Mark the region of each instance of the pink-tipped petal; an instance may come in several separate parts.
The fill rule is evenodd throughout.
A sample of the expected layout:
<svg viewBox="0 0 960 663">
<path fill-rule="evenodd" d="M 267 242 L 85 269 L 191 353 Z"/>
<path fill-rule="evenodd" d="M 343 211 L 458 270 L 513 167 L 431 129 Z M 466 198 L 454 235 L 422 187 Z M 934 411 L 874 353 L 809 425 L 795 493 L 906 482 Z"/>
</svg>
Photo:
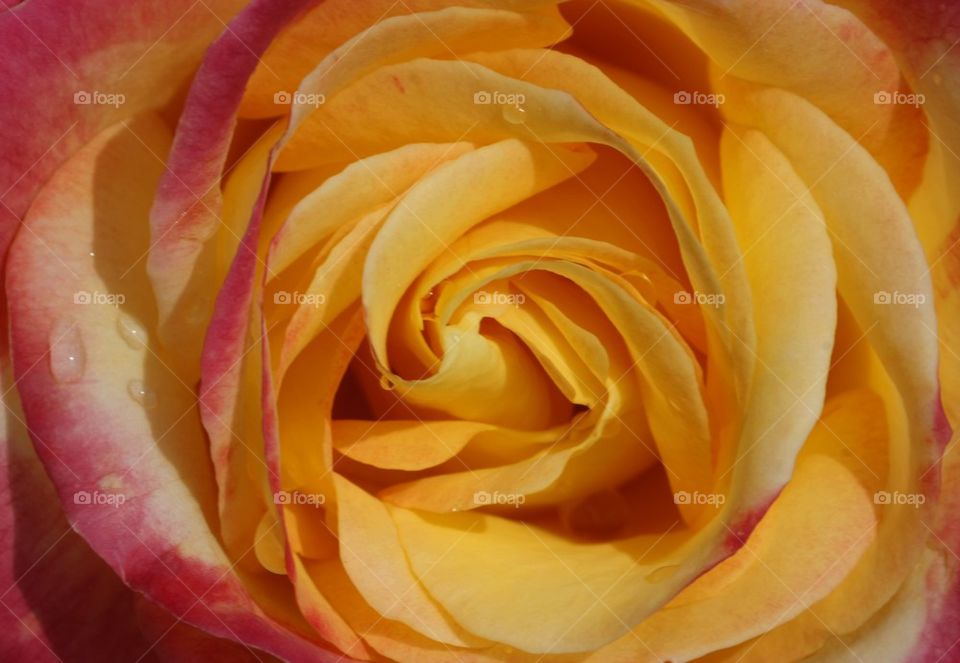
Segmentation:
<svg viewBox="0 0 960 663">
<path fill-rule="evenodd" d="M 137 660 L 147 652 L 149 645 L 130 616 L 134 595 L 78 534 L 70 529 L 55 491 L 38 458 L 23 423 L 23 416 L 9 370 L 5 370 L 2 385 L 5 395 L 0 413 L 0 426 L 6 439 L 0 442 L 0 554 L 3 558 L 0 580 L 0 657 L 4 661 L 91 660 L 97 656 L 115 660 Z"/>
<path fill-rule="evenodd" d="M 198 340 L 209 317 L 211 302 L 207 297 L 212 257 L 205 244 L 221 223 L 222 199 L 220 181 L 236 123 L 237 112 L 248 80 L 260 61 L 260 57 L 281 29 L 316 0 L 297 0 L 290 2 L 254 0 L 229 26 L 222 36 L 207 52 L 193 83 L 180 121 L 166 172 L 160 183 L 151 213 L 153 246 L 148 260 L 148 270 L 157 295 L 162 333 L 167 341 L 181 349 L 190 360 L 200 351 Z"/>
<path fill-rule="evenodd" d="M 153 644 L 149 654 L 163 662 L 178 663 L 251 663 L 264 660 L 266 654 L 246 647 L 243 643 L 217 638 L 191 626 L 155 604 L 139 596 L 134 606 L 137 622 Z"/>
<path fill-rule="evenodd" d="M 0 12 L 0 114 L 0 142 L 4 147 L 4 157 L 0 165 L 0 254 L 4 256 L 18 224 L 41 185 L 72 154 L 106 126 L 150 108 L 158 108 L 169 101 L 192 72 L 208 43 L 223 29 L 223 23 L 244 5 L 241 0 L 208 0 L 200 4 L 186 0 L 147 0 L 135 3 L 112 0 L 81 0 L 65 3 L 49 0 L 35 0 L 14 5 L 12 10 Z M 94 93 L 111 96 L 93 98 Z"/>
<path fill-rule="evenodd" d="M 70 523 L 132 588 L 186 621 L 219 637 L 241 641 L 290 660 L 327 660 L 329 654 L 294 611 L 272 604 L 269 617 L 253 598 L 255 585 L 245 583 L 223 551 L 211 528 L 215 511 L 213 482 L 192 390 L 170 368 L 170 355 L 153 342 L 125 343 L 124 333 L 134 320 L 151 329 L 153 300 L 144 267 L 129 268 L 149 245 L 148 209 L 171 137 L 161 121 L 147 115 L 130 124 L 110 128 L 73 157 L 38 195 L 12 248 L 6 285 L 10 310 L 13 365 L 26 416 L 40 456 L 57 489 Z"/>
</svg>

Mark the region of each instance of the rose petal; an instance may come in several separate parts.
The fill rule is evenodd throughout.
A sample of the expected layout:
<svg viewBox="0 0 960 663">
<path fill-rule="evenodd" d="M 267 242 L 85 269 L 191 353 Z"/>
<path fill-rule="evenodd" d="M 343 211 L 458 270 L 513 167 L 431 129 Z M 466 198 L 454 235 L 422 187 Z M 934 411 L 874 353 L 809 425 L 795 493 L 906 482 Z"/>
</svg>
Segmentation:
<svg viewBox="0 0 960 663">
<path fill-rule="evenodd" d="M 298 94 L 308 96 L 302 100 L 295 98 L 290 110 L 291 128 L 288 138 L 296 132 L 309 132 L 309 119 L 317 108 L 317 103 L 309 103 L 309 95 L 332 96 L 358 79 L 384 66 L 417 58 L 443 56 L 497 47 L 536 46 L 553 43 L 567 34 L 570 28 L 553 6 L 537 14 L 523 14 L 507 11 L 451 7 L 443 10 L 385 19 L 345 43 L 321 62 L 299 85 Z M 405 93 L 402 83 L 397 86 L 401 94 Z"/>
<path fill-rule="evenodd" d="M 366 255 L 362 289 L 369 339 L 378 363 L 385 368 L 391 365 L 386 353 L 389 322 L 404 292 L 431 259 L 443 253 L 459 234 L 488 216 L 553 185 L 588 165 L 591 154 L 572 150 L 552 151 L 512 140 L 476 150 L 442 166 L 416 184 L 385 221 Z M 537 397 L 545 393 L 542 373 L 522 370 L 522 364 L 532 361 L 509 347 L 470 331 L 454 342 L 433 376 L 414 381 L 392 374 L 390 379 L 408 401 L 426 407 L 432 407 L 458 417 L 532 429 L 549 424 L 554 414 L 548 401 Z M 468 190 L 455 186 L 468 178 L 475 184 Z M 520 386 L 530 382 L 530 390 Z"/>
<path fill-rule="evenodd" d="M 0 444 L 0 466 L 3 476 L 0 499 L 3 508 L 0 532 L 0 548 L 4 557 L 3 576 L 0 580 L 0 621 L 5 634 L 0 649 L 0 656 L 7 660 L 90 659 L 96 655 L 122 659 L 136 659 L 145 656 L 150 645 L 129 615 L 135 597 L 116 575 L 71 528 L 63 514 L 57 495 L 38 458 L 26 429 L 13 378 L 5 366 L 3 381 L 3 407 L 0 411 L 0 424 L 6 436 Z M 75 618 L 80 611 L 86 616 L 82 621 Z"/>
<path fill-rule="evenodd" d="M 240 642 L 216 638 L 177 619 L 168 612 L 140 596 L 135 603 L 136 618 L 142 629 L 155 643 L 150 653 L 162 661 L 197 663 L 208 661 L 252 662 L 261 660 L 265 654 L 248 648 Z"/>
<path fill-rule="evenodd" d="M 948 427 L 943 426 L 936 375 L 937 344 L 928 271 L 908 215 L 885 173 L 862 147 L 807 102 L 782 91 L 752 89 L 730 83 L 725 111 L 762 129 L 792 163 L 799 176 L 810 183 L 817 204 L 823 211 L 836 254 L 839 292 L 877 354 L 877 369 L 869 378 L 885 401 L 890 429 L 890 458 L 899 471 L 890 475 L 885 491 L 925 495 L 925 506 L 887 505 L 875 541 L 843 583 L 817 607 L 816 613 L 806 613 L 763 638 L 751 655 L 762 656 L 790 641 L 795 650 L 813 651 L 836 633 L 848 633 L 860 627 L 896 593 L 921 554 L 926 533 L 921 523 L 933 506 L 938 478 L 930 469 L 937 462 Z M 914 295 L 916 306 L 886 304 L 882 293 Z M 871 194 L 854 200 L 848 195 L 851 187 Z M 884 227 L 884 233 L 873 232 L 863 224 L 867 218 L 872 227 Z"/>
<path fill-rule="evenodd" d="M 826 609 L 815 608 L 816 618 L 797 619 L 774 631 L 728 651 L 730 660 L 759 661 L 788 645 L 801 654 L 817 652 L 817 660 L 836 661 L 855 659 L 919 663 L 953 660 L 958 642 L 956 628 L 958 584 L 960 537 L 955 515 L 960 503 L 957 498 L 956 483 L 960 474 L 956 435 L 944 456 L 942 497 L 932 518 L 925 520 L 922 535 L 930 538 L 917 563 L 909 571 L 892 598 L 878 610 L 867 612 L 865 622 L 856 632 L 827 631 L 823 619 L 831 619 Z M 838 597 L 847 611 L 863 614 L 858 595 L 841 591 Z M 877 570 L 877 577 L 884 577 L 886 569 Z"/>
<path fill-rule="evenodd" d="M 644 170 L 660 194 L 667 209 L 691 284 L 698 293 L 726 296 L 723 307 L 701 307 L 709 327 L 722 345 L 723 352 L 710 352 L 710 360 L 714 367 L 709 373 L 733 382 L 721 388 L 734 390 L 736 397 L 742 400 L 753 370 L 755 334 L 750 321 L 750 297 L 740 253 L 729 217 L 709 180 L 691 140 L 639 103 L 596 68 L 574 57 L 554 51 L 516 50 L 499 53 L 479 54 L 470 57 L 500 73 L 546 87 L 555 86 L 557 81 L 609 130 L 616 132 L 618 139 L 611 141 L 596 135 L 596 129 L 586 131 L 594 136 L 588 140 L 606 143 L 633 160 Z M 546 128 L 538 123 L 536 133 L 543 140 L 547 140 Z M 567 118 L 567 130 L 580 126 L 573 118 Z"/>
<path fill-rule="evenodd" d="M 581 286 L 596 302 L 603 316 L 610 319 L 631 351 L 630 363 L 614 365 L 605 386 L 610 398 L 599 415 L 600 423 L 583 438 L 576 432 L 563 443 L 527 461 L 500 468 L 426 478 L 409 485 L 395 486 L 383 494 L 392 502 L 414 508 L 434 510 L 465 509 L 468 499 L 477 491 L 506 492 L 530 496 L 531 505 L 587 495 L 605 486 L 615 485 L 644 470 L 653 459 L 653 451 L 643 437 L 643 424 L 637 420 L 635 385 L 622 378 L 634 368 L 644 377 L 642 401 L 646 409 L 648 425 L 653 429 L 659 451 L 678 489 L 703 490 L 711 484 L 711 466 L 706 415 L 699 389 L 700 377 L 688 350 L 671 333 L 670 327 L 647 307 L 637 305 L 630 294 L 587 268 L 559 261 L 517 262 L 486 280 L 534 269 L 558 274 Z M 621 436 L 620 426 L 636 433 Z"/>
<path fill-rule="evenodd" d="M 284 330 L 285 337 L 279 356 L 279 376 L 283 374 L 296 356 L 313 338 L 321 327 L 331 321 L 360 296 L 363 259 L 375 233 L 395 202 L 416 182 L 438 165 L 463 154 L 470 148 L 468 143 L 443 145 L 413 145 L 358 161 L 328 180 L 296 204 L 274 240 L 268 260 L 271 269 L 280 274 L 301 254 L 334 231 L 356 224 L 332 249 L 313 275 L 304 294 L 314 299 L 306 298 Z M 267 289 L 267 303 L 278 298 L 276 290 Z M 292 280 L 285 280 L 274 285 L 278 289 Z"/>
<path fill-rule="evenodd" d="M 324 592 L 332 597 L 335 604 L 356 631 L 363 634 L 364 640 L 379 653 L 394 660 L 413 660 L 428 663 L 444 663 L 452 658 L 465 663 L 487 663 L 508 661 L 518 653 L 501 645 L 494 645 L 481 649 L 470 649 L 458 648 L 429 639 L 400 622 L 385 618 L 368 605 L 338 561 L 306 564 L 307 571 Z"/>
<path fill-rule="evenodd" d="M 340 546 L 340 558 L 355 587 L 379 614 L 402 623 L 433 640 L 456 646 L 483 646 L 485 642 L 463 631 L 436 603 L 427 593 L 410 568 L 388 508 L 376 498 L 338 475 L 335 479 L 337 494 L 337 529 Z"/>
<path fill-rule="evenodd" d="M 268 0 L 254 0 L 231 23 L 228 29 L 206 53 L 203 64 L 195 77 L 182 115 L 166 171 L 158 189 L 151 211 L 152 242 L 148 259 L 148 271 L 156 293 L 160 316 L 161 336 L 170 347 L 177 347 L 187 366 L 196 365 L 200 350 L 200 338 L 210 316 L 210 250 L 206 243 L 221 221 L 222 196 L 219 186 L 245 84 L 259 61 L 259 57 L 279 30 L 314 0 L 299 0 L 279 4 Z"/>
<path fill-rule="evenodd" d="M 394 420 L 337 420 L 332 422 L 334 448 L 354 460 L 381 468 L 414 471 L 438 466 L 458 455 L 470 444 L 484 445 L 483 437 L 491 438 L 487 445 L 529 445 L 535 440 L 547 444 L 558 431 L 545 434 L 539 432 L 513 431 L 482 423 L 457 420 L 444 421 Z"/>
<path fill-rule="evenodd" d="M 411 40 L 418 49 L 425 47 L 444 53 L 494 48 L 518 42 L 529 45 L 547 45 L 564 37 L 569 30 L 556 9 L 554 0 L 531 2 L 489 2 L 485 0 L 458 0 L 452 8 L 450 0 L 413 0 L 397 3 L 386 0 L 326 0 L 280 34 L 265 54 L 248 87 L 241 113 L 248 117 L 268 117 L 282 114 L 285 110 L 275 102 L 274 93 L 295 90 L 317 64 L 328 57 L 330 53 L 356 37 L 355 43 L 385 41 L 384 47 L 393 48 L 398 40 L 396 34 L 387 38 L 382 31 L 405 23 L 420 33 Z M 450 24 L 436 23 L 458 14 L 468 16 L 475 47 L 459 44 L 460 38 Z M 354 48 L 344 48 L 340 50 L 344 56 Z M 373 45 L 368 43 L 358 50 L 362 52 Z M 445 15 L 437 13 L 447 8 Z M 441 44 L 437 35 L 443 35 Z M 383 25 L 389 19 L 396 19 Z"/>
<path fill-rule="evenodd" d="M 742 133 L 729 129 L 724 133 L 721 149 L 724 177 L 724 192 L 744 253 L 744 262 L 751 285 L 757 340 L 757 370 L 741 433 L 748 446 L 736 448 L 722 463 L 728 464 L 724 474 L 738 466 L 732 489 L 746 491 L 745 501 L 753 503 L 773 498 L 790 479 L 796 455 L 817 419 L 823 405 L 836 325 L 836 275 L 829 238 L 820 210 L 784 156 L 759 132 Z"/>
<path fill-rule="evenodd" d="M 186 621 L 222 637 L 238 639 L 285 657 L 326 656 L 321 646 L 299 633 L 298 615 L 278 612 L 282 624 L 266 616 L 230 565 L 209 525 L 215 504 L 201 430 L 196 425 L 193 393 L 170 368 L 151 339 L 140 341 L 129 332 L 138 323 L 150 328 L 152 299 L 144 267 L 129 269 L 149 246 L 147 212 L 170 138 L 162 122 L 147 116 L 133 124 L 111 128 L 73 157 L 42 191 L 26 217 L 30 230 L 19 235 L 11 251 L 7 285 L 9 296 L 14 366 L 29 426 L 46 443 L 37 449 L 57 488 L 71 523 L 131 586 Z M 122 509 L 73 503 L 74 491 L 125 496 Z M 80 292 L 125 295 L 122 311 L 94 300 L 86 306 L 73 295 Z M 49 260 L 51 249 L 61 260 Z"/>
<path fill-rule="evenodd" d="M 827 404 L 822 420 L 815 427 L 798 458 L 796 473 L 741 549 L 692 583 L 668 604 L 628 635 L 600 651 L 605 661 L 690 660 L 762 635 L 820 601 L 844 578 L 873 539 L 877 527 L 873 495 L 882 482 L 871 473 L 886 474 L 886 432 L 882 401 L 873 393 L 863 391 L 846 393 Z M 695 632 L 685 627 L 697 623 Z"/>
<path fill-rule="evenodd" d="M 494 73 L 484 67 L 423 60 L 380 69 L 339 94 L 314 119 L 322 117 L 324 132 L 307 138 L 294 137 L 287 150 L 299 142 L 316 158 L 332 158 L 349 143 L 351 153 L 366 154 L 380 146 L 402 144 L 414 136 L 442 141 L 466 137 L 481 143 L 512 135 L 526 140 L 532 131 L 539 141 L 568 141 L 574 138 L 609 144 L 635 160 L 652 179 L 667 205 L 686 265 L 697 292 L 727 294 L 726 305 L 720 309 L 706 308 L 706 315 L 724 350 L 731 356 L 727 368 L 719 367 L 710 374 L 718 377 L 735 372 L 731 380 L 740 397 L 747 386 L 754 359 L 750 351 L 753 335 L 749 321 L 749 296 L 729 218 L 699 164 L 690 141 L 644 109 L 593 68 L 571 57 L 548 51 L 512 51 L 506 54 L 482 58 L 484 62 L 544 85 L 554 85 L 553 81 L 578 82 L 573 91 L 593 112 L 637 142 L 635 147 L 585 115 L 581 106 L 566 95 Z M 469 102 L 479 89 L 524 96 L 526 109 L 522 117 L 513 117 L 496 104 L 478 106 Z M 350 120 L 359 105 L 368 114 L 371 124 L 360 126 Z M 445 91 L 442 102 L 425 105 L 422 99 L 434 99 L 437 88 Z M 398 78 L 407 93 L 398 94 L 388 81 Z M 702 226 L 705 245 L 697 239 L 695 227 Z"/>
<path fill-rule="evenodd" d="M 889 44 L 896 54 L 904 76 L 916 92 L 924 95 L 923 109 L 930 138 L 929 154 L 921 185 L 908 201 L 911 215 L 928 258 L 938 303 L 938 336 L 943 344 L 940 375 L 942 383 L 944 408 L 954 428 L 960 424 L 960 354 L 956 350 L 960 345 L 960 204 L 960 193 L 954 184 L 960 177 L 960 125 L 956 120 L 960 103 L 960 52 L 954 47 L 960 35 L 960 21 L 955 11 L 936 2 L 913 2 L 909 7 L 885 0 L 866 2 L 847 0 L 840 3 L 855 12 Z"/>
<path fill-rule="evenodd" d="M 665 565 L 673 566 L 678 560 L 665 561 L 664 556 L 677 557 L 687 533 L 649 534 L 609 543 L 578 543 L 535 526 L 476 512 L 449 514 L 427 514 L 395 507 L 390 510 L 411 564 L 421 583 L 458 623 L 477 635 L 534 653 L 556 653 L 590 651 L 618 637 L 666 601 L 676 591 L 675 583 L 687 579 L 689 570 L 702 561 L 703 548 L 683 561 L 669 580 L 658 581 L 655 571 Z M 511 593 L 511 601 L 503 602 L 503 595 L 515 586 L 523 586 L 525 591 Z"/>
<path fill-rule="evenodd" d="M 128 3 L 74 2 L 66 6 L 46 0 L 19 4 L 0 15 L 0 90 L 5 101 L 0 110 L 0 140 L 7 150 L 0 171 L 0 255 L 5 255 L 18 223 L 40 187 L 63 161 L 108 125 L 169 102 L 196 66 L 204 49 L 242 4 L 239 0 L 210 0 L 200 5 L 183 0 L 151 0 L 135 7 Z M 79 92 L 123 95 L 122 104 L 78 104 L 73 97 Z"/>
<path fill-rule="evenodd" d="M 927 145 L 921 112 L 913 106 L 877 103 L 875 94 L 885 92 L 891 93 L 901 90 L 901 74 L 891 50 L 856 17 L 847 10 L 819 0 L 763 0 L 738 0 L 718 6 L 707 1 L 682 2 L 654 0 L 648 3 L 658 8 L 704 50 L 724 78 L 737 78 L 790 91 L 809 100 L 850 133 L 858 137 L 865 146 L 891 174 L 899 193 L 906 196 L 916 187 Z"/>
</svg>

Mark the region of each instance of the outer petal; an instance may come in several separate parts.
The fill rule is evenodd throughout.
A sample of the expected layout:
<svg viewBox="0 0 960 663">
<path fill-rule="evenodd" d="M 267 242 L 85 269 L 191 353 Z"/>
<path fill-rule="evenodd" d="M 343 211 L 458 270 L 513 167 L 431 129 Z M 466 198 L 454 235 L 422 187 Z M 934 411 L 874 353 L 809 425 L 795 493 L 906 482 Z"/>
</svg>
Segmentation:
<svg viewBox="0 0 960 663">
<path fill-rule="evenodd" d="M 0 13 L 0 118 L 0 143 L 5 147 L 0 172 L 0 255 L 5 255 L 18 223 L 40 186 L 66 158 L 107 125 L 169 101 L 194 68 L 205 47 L 244 0 L 209 0 L 199 3 L 182 0 L 148 0 L 137 2 L 91 0 L 63 3 L 52 0 L 32 0 Z M 73 94 L 84 91 L 124 94 L 124 103 L 117 107 L 109 105 L 77 105 Z"/>
<path fill-rule="evenodd" d="M 127 271 L 149 244 L 147 211 L 169 142 L 168 130 L 156 119 L 148 116 L 130 126 L 120 126 L 107 131 L 73 157 L 42 192 L 28 214 L 29 232 L 22 232 L 12 248 L 7 283 L 11 319 L 13 360 L 28 423 L 42 444 L 38 450 L 73 524 L 130 586 L 189 622 L 223 637 L 238 639 L 293 660 L 325 660 L 324 649 L 301 634 L 307 627 L 291 612 L 274 622 L 260 610 L 229 563 L 210 527 L 215 512 L 212 480 L 192 390 L 168 367 L 170 362 L 150 340 L 124 342 L 134 324 L 150 328 L 152 300 L 144 268 Z M 123 508 L 104 510 L 73 502 L 75 491 L 123 499 Z M 124 295 L 123 309 L 74 301 L 75 292 Z M 143 391 L 145 384 L 154 392 L 155 406 Z M 47 251 L 53 250 L 60 260 L 50 261 Z"/>
<path fill-rule="evenodd" d="M 187 361 L 194 363 L 200 349 L 199 339 L 210 315 L 210 247 L 204 243 L 217 229 L 222 206 L 220 179 L 229 148 L 243 91 L 262 54 L 280 29 L 316 0 L 296 0 L 292 3 L 257 0 L 249 5 L 231 24 L 229 29 L 207 52 L 204 63 L 195 79 L 179 125 L 168 167 L 157 193 L 151 213 L 152 237 L 148 268 L 157 296 L 161 319 L 161 332 L 167 340 L 185 353 Z"/>
<path fill-rule="evenodd" d="M 155 245 L 150 257 L 150 272 L 158 293 L 162 326 L 176 313 L 180 314 L 163 333 L 172 343 L 187 348 L 188 358 L 196 348 L 196 339 L 209 318 L 211 303 L 201 297 L 211 276 L 210 249 L 207 241 L 217 229 L 222 202 L 218 183 L 230 143 L 230 138 L 245 86 L 268 45 L 281 28 L 317 0 L 298 0 L 292 4 L 260 0 L 250 5 L 212 49 L 193 87 L 171 160 L 171 170 L 161 186 L 152 216 Z M 478 37 L 496 35 L 500 39 L 514 39 L 507 43 L 552 42 L 564 34 L 567 26 L 555 11 L 541 18 L 539 29 L 529 29 L 524 15 L 494 11 L 470 11 L 455 7 L 448 10 L 388 19 L 347 41 L 304 80 L 302 90 L 311 95 L 332 96 L 350 79 L 383 63 L 454 50 L 476 50 L 484 41 Z M 298 95 L 291 106 L 291 134 L 310 110 Z M 436 37 L 437 33 L 445 34 L 443 41 Z M 239 237 L 240 251 L 245 251 Z"/>
<path fill-rule="evenodd" d="M 944 407 L 952 425 L 960 425 L 960 283 L 960 189 L 955 185 L 960 179 L 960 44 L 960 12 L 955 4 L 924 0 L 904 4 L 891 0 L 843 0 L 843 4 L 863 18 L 892 48 L 907 80 L 916 91 L 925 96 L 924 109 L 931 138 L 930 153 L 920 186 L 908 204 L 926 253 L 934 282 L 939 324 L 937 331 L 943 347 L 941 370 Z"/>
<path fill-rule="evenodd" d="M 909 594 L 910 576 L 916 562 L 922 560 L 923 544 L 929 533 L 923 527 L 938 494 L 938 459 L 949 428 L 943 419 L 936 377 L 937 357 L 929 278 L 910 219 L 887 174 L 862 146 L 806 101 L 786 92 L 729 82 L 723 87 L 731 101 L 724 108 L 731 118 L 757 126 L 785 153 L 812 191 L 813 199 L 823 209 L 837 262 L 839 292 L 876 354 L 876 363 L 886 369 L 869 377 L 885 401 L 890 434 L 891 471 L 885 489 L 926 496 L 927 507 L 892 505 L 883 508 L 876 540 L 833 594 L 791 622 L 746 645 L 741 655 L 750 660 L 764 660 L 788 647 L 802 656 L 830 643 L 835 633 L 848 634 L 860 628 L 900 591 Z M 886 305 L 883 293 L 909 293 L 921 303 L 916 307 Z M 850 197 L 851 187 L 870 194 L 855 200 Z"/>
<path fill-rule="evenodd" d="M 372 40 L 374 36 L 366 32 L 374 25 L 392 17 L 434 11 L 452 6 L 483 9 L 495 8 L 531 12 L 555 5 L 555 0 L 511 0 L 406 0 L 399 2 L 388 0 L 325 0 L 284 31 L 271 45 L 250 82 L 241 111 L 242 116 L 264 117 L 280 114 L 273 98 L 276 91 L 293 91 L 315 65 L 353 36 L 365 34 L 364 40 Z M 446 31 L 438 31 L 445 41 L 450 42 Z M 483 45 L 485 49 L 492 46 L 488 38 Z"/>
<path fill-rule="evenodd" d="M 852 663 L 857 660 L 881 663 L 952 663 L 960 659 L 960 531 L 956 518 L 960 503 L 960 455 L 956 450 L 960 436 L 956 436 L 947 450 L 954 453 L 947 456 L 943 466 L 943 496 L 935 518 L 925 523 L 927 533 L 931 537 L 918 562 L 893 598 L 855 633 L 841 637 L 834 634 L 811 660 L 817 663 Z"/>
<path fill-rule="evenodd" d="M 890 50 L 859 20 L 844 9 L 820 0 L 738 0 L 720 3 L 703 0 L 680 2 L 672 0 L 648 0 L 643 3 L 652 5 L 678 24 L 719 68 L 725 78 L 736 78 L 788 90 L 811 101 L 848 131 L 858 137 L 888 171 L 900 192 L 905 195 L 916 186 L 927 143 L 919 110 L 913 106 L 875 103 L 876 92 L 895 92 L 901 88 L 900 72 Z"/>
<path fill-rule="evenodd" d="M 135 660 L 144 656 L 150 646 L 129 614 L 135 597 L 115 574 L 70 527 L 63 513 L 57 496 L 35 452 L 23 423 L 23 416 L 9 370 L 5 370 L 3 384 L 4 397 L 0 420 L 5 439 L 0 445 L 0 514 L 0 555 L 4 556 L 0 580 L 0 658 L 11 661 L 86 660 L 102 657 L 114 660 Z M 84 619 L 77 619 L 77 611 L 83 609 Z"/>
<path fill-rule="evenodd" d="M 596 660 L 611 663 L 660 660 L 689 660 L 768 632 L 826 596 L 853 568 L 876 532 L 873 496 L 878 481 L 870 472 L 884 473 L 886 432 L 881 400 L 869 391 L 848 392 L 829 402 L 800 454 L 795 475 L 741 549 L 695 581 L 666 606 L 625 637 L 597 652 Z M 871 465 L 865 468 L 860 456 L 867 458 Z M 695 632 L 686 627 L 691 624 L 699 625 Z"/>
<path fill-rule="evenodd" d="M 135 603 L 136 616 L 143 632 L 147 634 L 154 643 L 150 654 L 165 662 L 176 663 L 205 663 L 209 661 L 220 663 L 263 662 L 266 654 L 248 648 L 242 643 L 214 637 L 181 621 L 164 609 L 141 597 Z"/>
</svg>

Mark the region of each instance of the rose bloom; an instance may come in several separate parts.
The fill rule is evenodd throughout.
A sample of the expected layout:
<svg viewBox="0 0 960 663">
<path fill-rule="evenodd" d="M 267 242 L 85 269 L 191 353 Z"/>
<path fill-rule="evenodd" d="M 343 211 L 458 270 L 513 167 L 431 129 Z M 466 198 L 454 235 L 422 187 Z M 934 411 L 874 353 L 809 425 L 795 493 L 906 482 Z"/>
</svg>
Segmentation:
<svg viewBox="0 0 960 663">
<path fill-rule="evenodd" d="M 0 13 L 4 439 L 0 659 L 7 661 L 432 661 L 577 663 L 850 661 L 926 663 L 960 661 L 960 453 L 952 433 L 960 419 L 960 15 L 954 3 L 929 0 L 642 0 L 630 1 L 408 0 L 27 0 Z"/>
</svg>

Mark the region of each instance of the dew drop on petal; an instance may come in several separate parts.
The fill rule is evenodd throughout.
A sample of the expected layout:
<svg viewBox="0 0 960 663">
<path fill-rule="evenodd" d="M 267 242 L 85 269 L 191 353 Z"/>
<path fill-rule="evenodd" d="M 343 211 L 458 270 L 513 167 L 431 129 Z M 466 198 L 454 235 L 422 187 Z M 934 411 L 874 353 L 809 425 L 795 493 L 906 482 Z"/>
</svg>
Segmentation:
<svg viewBox="0 0 960 663">
<path fill-rule="evenodd" d="M 526 108 L 521 104 L 504 104 L 501 110 L 503 118 L 509 123 L 514 124 L 522 124 L 526 122 L 527 116 Z"/>
<path fill-rule="evenodd" d="M 672 565 L 666 565 L 655 569 L 646 576 L 646 580 L 651 583 L 657 583 L 665 581 L 671 578 L 675 574 L 679 567 L 676 563 Z"/>
<path fill-rule="evenodd" d="M 127 386 L 128 393 L 134 401 L 146 408 L 153 408 L 156 404 L 156 398 L 152 391 L 140 380 L 131 380 Z"/>
<path fill-rule="evenodd" d="M 385 390 L 390 391 L 396 388 L 396 385 L 391 376 L 385 374 L 380 376 L 380 384 L 381 388 Z"/>
<path fill-rule="evenodd" d="M 648 304 L 654 305 L 657 301 L 656 287 L 651 278 L 645 272 L 639 272 L 634 275 L 633 282 L 638 291 Z"/>
<path fill-rule="evenodd" d="M 51 374 L 59 382 L 75 382 L 81 379 L 84 373 L 86 362 L 86 353 L 79 327 L 74 320 L 62 319 L 53 325 L 49 339 L 49 358 Z"/>
<path fill-rule="evenodd" d="M 137 349 L 144 347 L 147 343 L 147 335 L 146 331 L 142 325 L 129 315 L 124 314 L 119 317 L 117 321 L 118 330 L 120 335 L 130 348 Z"/>
</svg>

